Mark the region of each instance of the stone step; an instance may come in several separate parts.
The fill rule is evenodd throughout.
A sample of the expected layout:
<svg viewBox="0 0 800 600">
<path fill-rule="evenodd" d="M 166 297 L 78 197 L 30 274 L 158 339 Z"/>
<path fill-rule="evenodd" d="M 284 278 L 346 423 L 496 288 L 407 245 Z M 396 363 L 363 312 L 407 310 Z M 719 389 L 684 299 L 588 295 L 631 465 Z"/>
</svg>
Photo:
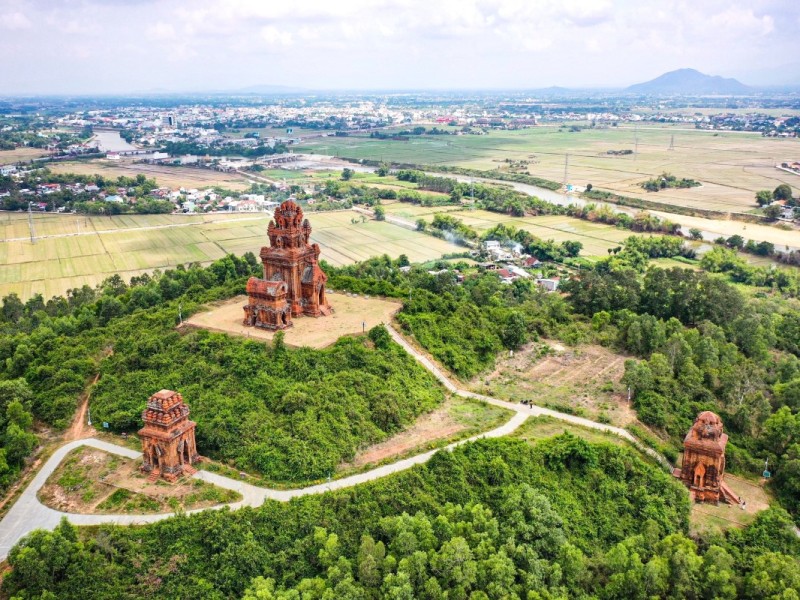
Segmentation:
<svg viewBox="0 0 800 600">
<path fill-rule="evenodd" d="M 197 469 L 190 465 L 186 464 L 183 467 L 183 474 L 189 477 L 193 476 L 196 472 L 197 474 Z"/>
<path fill-rule="evenodd" d="M 158 480 L 160 476 L 160 471 L 158 470 L 152 470 L 147 479 L 148 481 L 152 483 Z"/>
<path fill-rule="evenodd" d="M 720 490 L 723 496 L 723 499 L 732 504 L 737 505 L 741 503 L 741 499 L 723 480 L 720 484 Z"/>
</svg>

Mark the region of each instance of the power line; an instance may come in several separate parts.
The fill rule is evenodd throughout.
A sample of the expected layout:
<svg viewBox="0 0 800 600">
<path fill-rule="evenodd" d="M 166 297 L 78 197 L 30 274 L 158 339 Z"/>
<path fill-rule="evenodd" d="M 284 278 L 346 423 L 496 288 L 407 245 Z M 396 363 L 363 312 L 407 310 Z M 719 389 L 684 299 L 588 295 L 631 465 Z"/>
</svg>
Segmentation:
<svg viewBox="0 0 800 600">
<path fill-rule="evenodd" d="M 28 207 L 28 213 L 29 229 L 31 241 L 32 245 L 36 243 L 34 226 L 32 215 L 32 204 L 29 200 Z"/>
</svg>

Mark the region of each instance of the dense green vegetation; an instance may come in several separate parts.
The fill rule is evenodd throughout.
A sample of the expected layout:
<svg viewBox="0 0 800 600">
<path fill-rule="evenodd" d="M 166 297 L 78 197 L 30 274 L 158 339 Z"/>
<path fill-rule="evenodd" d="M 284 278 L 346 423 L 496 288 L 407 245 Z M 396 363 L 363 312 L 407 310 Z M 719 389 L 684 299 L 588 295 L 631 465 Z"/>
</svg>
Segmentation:
<svg viewBox="0 0 800 600">
<path fill-rule="evenodd" d="M 795 391 L 800 388 L 800 311 L 794 302 L 776 298 L 747 300 L 735 288 L 710 274 L 679 269 L 649 269 L 642 280 L 633 271 L 610 262 L 564 285 L 574 309 L 590 318 L 598 339 L 647 360 L 627 362 L 623 382 L 630 386 L 640 420 L 667 433 L 677 446 L 699 411 L 712 410 L 720 414 L 731 437 L 727 462 L 730 469 L 757 475 L 768 457 L 776 472 L 775 488 L 787 508 L 800 515 L 800 398 Z"/>
<path fill-rule="evenodd" d="M 422 598 L 426 599 L 609 598 L 778 598 L 783 591 L 800 587 L 799 543 L 783 510 L 763 512 L 749 528 L 695 543 L 687 537 L 688 498 L 681 485 L 660 469 L 642 462 L 632 451 L 608 444 L 593 445 L 567 434 L 530 446 L 518 440 L 483 441 L 436 455 L 429 463 L 402 474 L 351 489 L 236 512 L 214 511 L 171 519 L 139 528 L 105 527 L 81 533 L 64 522 L 53 532 L 36 532 L 12 550 L 8 561 L 14 569 L 3 582 L 4 593 L 26 598 L 198 598 L 321 599 Z"/>
<path fill-rule="evenodd" d="M 452 270 L 435 276 L 418 267 L 405 274 L 399 270 L 399 263 L 383 257 L 355 265 L 338 268 L 327 267 L 331 287 L 375 295 L 393 296 L 404 299 L 404 308 L 396 317 L 403 329 L 414 336 L 433 356 L 459 377 L 468 378 L 493 365 L 498 352 L 504 349 L 515 349 L 540 334 L 556 335 L 569 339 L 574 335 L 565 303 L 559 296 L 544 293 L 530 281 L 517 280 L 511 285 L 503 285 L 495 274 L 485 274 L 468 278 L 459 285 Z M 446 268 L 448 263 L 441 263 L 439 267 Z"/>
<path fill-rule="evenodd" d="M 327 350 L 287 349 L 278 335 L 270 347 L 254 341 L 194 330 L 175 331 L 180 303 L 184 317 L 198 308 L 200 302 L 241 293 L 247 276 L 254 272 L 255 257 L 244 260 L 228 257 L 207 268 L 169 270 L 153 279 L 143 275 L 130 287 L 118 277 L 109 279 L 98 293 L 86 287 L 45 304 L 39 295 L 24 305 L 14 296 L 5 297 L 2 309 L 5 331 L 0 347 L 0 396 L 2 415 L 8 413 L 8 434 L 3 439 L 9 464 L 18 465 L 31 452 L 30 415 L 22 417 L 20 405 L 48 424 L 64 428 L 72 417 L 78 398 L 96 373 L 101 375 L 92 397 L 92 416 L 117 431 L 138 429 L 144 400 L 162 387 L 180 390 L 187 398 L 197 421 L 200 452 L 260 473 L 273 480 L 298 481 L 326 477 L 340 462 L 351 458 L 360 446 L 384 439 L 442 401 L 444 395 L 431 376 L 408 355 L 378 331 L 368 339 L 344 338 Z"/>
<path fill-rule="evenodd" d="M 12 551 L 4 593 L 25 598 L 175 598 L 516 598 L 773 597 L 800 585 L 799 548 L 788 516 L 778 508 L 765 512 L 746 530 L 694 541 L 687 538 L 688 500 L 680 485 L 658 467 L 647 465 L 626 449 L 563 436 L 533 446 L 510 440 L 483 441 L 436 457 L 426 466 L 354 489 L 236 512 L 213 511 L 133 529 L 106 527 L 80 534 L 66 524 L 51 532 L 36 532 Z M 239 293 L 247 276 L 258 269 L 254 256 L 227 257 L 207 268 L 191 267 L 135 278 L 130 286 L 115 276 L 97 290 L 84 288 L 46 302 L 39 296 L 24 304 L 11 295 L 3 300 L 0 388 L 22 398 L 7 402 L 7 431 L 31 426 L 26 410 L 44 422 L 64 427 L 88 382 L 102 374 L 93 392 L 93 416 L 119 429 L 136 428 L 144 397 L 165 386 L 180 389 L 191 403 L 201 451 L 284 482 L 324 476 L 362 444 L 380 440 L 441 400 L 443 394 L 430 377 L 377 328 L 366 338 L 344 339 L 325 351 L 286 348 L 279 336 L 272 345 L 201 331 L 175 331 L 179 307 L 184 318 L 205 302 Z M 624 249 L 564 285 L 568 295 L 546 294 L 524 280 L 504 286 L 493 273 L 473 274 L 460 285 L 451 271 L 432 276 L 421 268 L 399 271 L 407 261 L 381 258 L 338 269 L 327 266 L 331 288 L 404 298 L 399 324 L 458 376 L 469 377 L 491 367 L 498 353 L 544 334 L 571 343 L 597 341 L 643 358 L 625 365 L 641 420 L 675 440 L 682 436 L 698 411 L 709 407 L 722 415 L 730 435 L 729 468 L 744 471 L 760 468 L 762 456 L 770 456 L 775 488 L 785 506 L 797 512 L 799 469 L 800 314 L 790 300 L 747 298 L 718 276 L 678 269 L 646 269 L 647 257 L 681 254 L 675 237 L 629 239 Z M 5 438 L 6 455 L 24 458 L 30 450 Z"/>
<path fill-rule="evenodd" d="M 93 415 L 120 431 L 138 428 L 144 397 L 162 388 L 179 389 L 190 403 L 194 419 L 198 422 L 197 439 L 201 454 L 231 461 L 237 468 L 255 471 L 275 481 L 299 481 L 322 478 L 332 473 L 340 462 L 351 459 L 360 446 L 381 441 L 442 401 L 443 395 L 426 371 L 398 346 L 381 338 L 381 346 L 372 348 L 361 338 L 341 338 L 332 348 L 320 351 L 309 349 L 289 350 L 283 346 L 280 334 L 270 349 L 262 343 L 199 330 L 181 334 L 172 330 L 174 313 L 169 309 L 165 322 L 156 315 L 122 320 L 108 331 L 115 353 L 100 363 L 101 377 L 92 397 Z"/>
<path fill-rule="evenodd" d="M 774 486 L 785 506 L 800 515 L 800 396 L 800 313 L 796 301 L 779 297 L 749 299 L 718 275 L 684 269 L 647 268 L 647 257 L 680 256 L 685 250 L 677 237 L 629 238 L 622 250 L 561 285 L 567 296 L 543 293 L 526 280 L 503 286 L 493 273 L 476 274 L 459 285 L 451 272 L 432 276 L 416 268 L 404 275 L 390 261 L 377 259 L 355 266 L 333 270 L 332 285 L 366 293 L 390 295 L 407 299 L 397 318 L 402 327 L 444 365 L 460 378 L 470 378 L 492 367 L 500 350 L 514 349 L 539 336 L 555 337 L 567 343 L 596 342 L 646 360 L 627 362 L 624 382 L 631 386 L 634 404 L 642 421 L 659 431 L 674 444 L 669 456 L 675 459 L 682 439 L 700 410 L 712 410 L 721 414 L 730 437 L 728 465 L 733 470 L 758 476 L 767 457 L 775 472 Z"/>
</svg>

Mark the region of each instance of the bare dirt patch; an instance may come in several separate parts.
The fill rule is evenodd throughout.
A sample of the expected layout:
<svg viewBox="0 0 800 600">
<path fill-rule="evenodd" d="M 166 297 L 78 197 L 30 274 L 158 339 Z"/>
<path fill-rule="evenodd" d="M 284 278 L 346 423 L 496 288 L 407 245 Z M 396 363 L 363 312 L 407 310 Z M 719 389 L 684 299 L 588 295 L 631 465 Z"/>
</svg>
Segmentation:
<svg viewBox="0 0 800 600">
<path fill-rule="evenodd" d="M 0 151 L 0 164 L 7 164 L 25 161 L 29 161 L 35 158 L 47 155 L 47 151 L 43 149 L 26 147 L 20 147 L 13 150 L 8 150 Z"/>
<path fill-rule="evenodd" d="M 359 452 L 353 461 L 339 466 L 338 471 L 358 470 L 368 465 L 374 465 L 396 457 L 413 454 L 485 431 L 499 426 L 510 418 L 512 413 L 505 409 L 483 402 L 454 396 L 445 401 L 439 408 L 419 418 L 412 426 L 383 442 L 368 447 Z"/>
<path fill-rule="evenodd" d="M 229 490 L 225 490 L 199 480 L 184 478 L 173 484 L 160 481 L 150 482 L 139 471 L 140 462 L 109 454 L 97 449 L 85 446 L 72 451 L 53 473 L 39 492 L 39 499 L 47 506 L 64 512 L 84 514 L 130 513 L 139 514 L 173 512 L 179 509 L 188 510 L 208 507 L 240 500 L 240 494 Z"/>
<path fill-rule="evenodd" d="M 618 426 L 624 426 L 636 419 L 635 413 L 630 406 L 624 388 L 619 382 L 624 370 L 625 356 L 614 353 L 598 345 L 583 345 L 576 348 L 568 348 L 553 340 L 541 340 L 527 345 L 518 351 L 500 358 L 494 371 L 489 374 L 476 377 L 470 384 L 472 391 L 516 402 L 527 401 L 542 406 L 599 420 L 607 420 Z"/>
<path fill-rule="evenodd" d="M 724 503 L 721 503 L 717 506 L 706 503 L 696 503 L 691 507 L 690 522 L 690 532 L 697 533 L 723 532 L 732 527 L 741 528 L 753 522 L 757 513 L 768 508 L 770 504 L 770 497 L 761 483 L 747 480 L 726 473 L 724 479 L 730 488 L 745 501 L 745 508 Z"/>
<path fill-rule="evenodd" d="M 382 323 L 388 324 L 401 306 L 398 302 L 374 298 L 368 298 L 340 293 L 332 293 L 327 297 L 334 310 L 332 315 L 317 318 L 307 317 L 294 318 L 292 327 L 284 331 L 286 344 L 297 347 L 306 346 L 321 348 L 331 345 L 342 336 L 358 334 Z M 193 315 L 186 323 L 193 326 L 255 339 L 271 340 L 276 332 L 243 325 L 243 306 L 247 300 L 246 296 L 240 296 L 218 304 L 211 310 Z"/>
</svg>

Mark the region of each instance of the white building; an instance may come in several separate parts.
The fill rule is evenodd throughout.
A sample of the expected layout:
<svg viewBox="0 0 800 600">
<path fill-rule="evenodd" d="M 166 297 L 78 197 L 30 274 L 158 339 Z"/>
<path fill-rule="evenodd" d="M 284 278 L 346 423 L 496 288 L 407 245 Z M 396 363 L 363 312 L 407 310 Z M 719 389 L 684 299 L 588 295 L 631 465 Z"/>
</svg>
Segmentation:
<svg viewBox="0 0 800 600">
<path fill-rule="evenodd" d="M 556 278 L 551 279 L 545 278 L 536 278 L 535 283 L 543 288 L 549 292 L 553 292 L 557 290 L 560 282 L 560 280 Z"/>
</svg>

